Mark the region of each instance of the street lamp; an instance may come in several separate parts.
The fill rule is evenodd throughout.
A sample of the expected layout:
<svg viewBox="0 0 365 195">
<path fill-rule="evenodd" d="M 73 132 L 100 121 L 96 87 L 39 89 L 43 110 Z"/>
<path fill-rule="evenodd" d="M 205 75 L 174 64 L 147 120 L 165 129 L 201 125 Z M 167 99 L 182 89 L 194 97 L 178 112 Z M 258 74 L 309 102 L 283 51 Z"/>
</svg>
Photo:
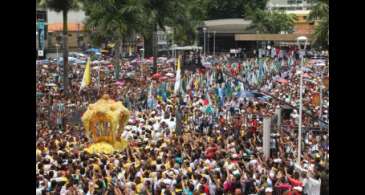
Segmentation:
<svg viewBox="0 0 365 195">
<path fill-rule="evenodd" d="M 300 67 L 300 98 L 299 117 L 298 138 L 298 148 L 297 161 L 297 165 L 300 166 L 301 156 L 301 145 L 302 127 L 302 101 L 303 83 L 303 67 L 305 50 L 307 45 L 308 40 L 307 37 L 303 36 L 301 36 L 297 38 L 297 44 L 300 51 L 301 62 Z"/>
<path fill-rule="evenodd" d="M 60 46 L 57 42 L 55 45 L 56 47 L 57 59 L 58 61 L 59 55 L 58 49 Z"/>
<path fill-rule="evenodd" d="M 205 27 L 203 27 L 204 37 L 204 57 L 206 54 L 206 32 L 207 28 Z"/>
</svg>

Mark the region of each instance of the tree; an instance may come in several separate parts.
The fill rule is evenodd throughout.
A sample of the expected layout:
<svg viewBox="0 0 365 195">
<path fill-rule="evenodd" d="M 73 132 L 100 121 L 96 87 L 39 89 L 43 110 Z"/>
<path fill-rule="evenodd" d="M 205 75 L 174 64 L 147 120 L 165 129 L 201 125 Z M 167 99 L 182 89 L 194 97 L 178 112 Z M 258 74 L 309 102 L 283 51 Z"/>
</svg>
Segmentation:
<svg viewBox="0 0 365 195">
<path fill-rule="evenodd" d="M 179 12 L 174 17 L 169 25 L 174 29 L 174 34 L 173 38 L 175 43 L 179 45 L 193 45 L 197 37 L 197 29 L 199 25 L 201 25 L 206 13 L 205 6 L 203 5 L 205 1 L 203 0 L 185 0 L 182 5 L 183 9 Z"/>
<path fill-rule="evenodd" d="M 259 33 L 271 33 L 275 34 L 279 33 L 283 31 L 286 32 L 292 32 L 296 20 L 296 16 L 292 14 L 286 14 L 285 12 L 281 11 L 270 11 L 260 10 L 256 10 L 254 11 L 250 11 L 249 14 L 248 18 L 252 20 L 252 24 L 250 25 L 248 29 L 254 29 Z"/>
<path fill-rule="evenodd" d="M 46 8 L 46 0 L 37 0 L 36 2 L 36 6 L 37 10 L 39 8 Z"/>
<path fill-rule="evenodd" d="M 67 15 L 70 10 L 76 10 L 80 8 L 81 7 L 80 3 L 76 0 L 46 0 L 45 5 L 46 3 L 46 7 L 57 12 L 62 12 L 63 18 L 63 68 L 64 72 L 63 73 L 64 91 L 65 95 L 69 95 L 69 89 L 68 91 L 69 86 L 68 75 L 68 30 L 67 26 L 68 22 L 68 18 Z"/>
<path fill-rule="evenodd" d="M 205 0 L 206 2 L 201 6 L 206 6 L 207 13 L 205 19 L 208 20 L 218 19 L 233 18 L 243 18 L 247 16 L 247 10 L 252 9 L 264 10 L 266 6 L 266 4 L 268 0 L 254 0 L 256 1 L 248 0 L 227 0 L 223 1 L 219 0 Z"/>
<path fill-rule="evenodd" d="M 315 30 L 313 34 L 313 38 L 312 43 L 315 46 L 321 46 L 325 48 L 328 48 L 329 33 L 329 4 L 328 0 L 313 0 L 314 6 L 313 6 L 309 16 L 309 20 L 315 21 L 319 22 L 316 25 Z"/>
<path fill-rule="evenodd" d="M 165 31 L 165 25 L 172 24 L 174 19 L 177 15 L 181 15 L 181 13 L 185 10 L 184 6 L 185 0 L 178 1 L 180 0 L 168 0 L 170 1 L 162 0 L 143 0 L 144 16 L 144 29 L 143 33 L 146 43 L 147 41 L 147 47 L 145 47 L 147 57 L 150 53 L 151 48 L 152 49 L 153 61 L 153 73 L 157 71 L 157 56 L 158 52 L 157 37 L 157 33 L 158 29 Z M 148 45 L 152 45 L 152 48 L 148 46 Z"/>
<path fill-rule="evenodd" d="M 86 26 L 89 31 L 92 31 L 93 38 L 99 43 L 106 40 L 109 40 L 116 43 L 114 47 L 114 51 L 115 51 L 113 60 L 116 68 L 115 78 L 119 80 L 120 61 L 122 50 L 124 40 L 128 37 L 132 35 L 142 29 L 142 21 L 143 9 L 141 1 L 125 0 L 110 0 L 106 1 L 92 0 L 83 0 L 85 13 L 87 17 Z"/>
</svg>

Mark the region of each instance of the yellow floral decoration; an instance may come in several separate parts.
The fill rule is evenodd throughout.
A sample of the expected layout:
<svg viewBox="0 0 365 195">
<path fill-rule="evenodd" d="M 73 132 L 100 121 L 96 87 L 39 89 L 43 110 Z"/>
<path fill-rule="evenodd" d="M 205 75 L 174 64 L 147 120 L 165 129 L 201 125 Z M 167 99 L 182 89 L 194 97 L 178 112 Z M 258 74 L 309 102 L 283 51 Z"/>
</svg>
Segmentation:
<svg viewBox="0 0 365 195">
<path fill-rule="evenodd" d="M 109 154 L 115 151 L 122 150 L 127 147 L 128 143 L 127 141 L 121 139 L 121 134 L 123 130 L 129 119 L 130 113 L 128 109 L 124 107 L 120 101 L 115 101 L 110 98 L 106 93 L 103 97 L 93 104 L 89 104 L 87 111 L 83 114 L 82 119 L 83 124 L 87 133 L 91 138 L 94 143 L 84 150 L 90 153 L 105 153 Z"/>
</svg>

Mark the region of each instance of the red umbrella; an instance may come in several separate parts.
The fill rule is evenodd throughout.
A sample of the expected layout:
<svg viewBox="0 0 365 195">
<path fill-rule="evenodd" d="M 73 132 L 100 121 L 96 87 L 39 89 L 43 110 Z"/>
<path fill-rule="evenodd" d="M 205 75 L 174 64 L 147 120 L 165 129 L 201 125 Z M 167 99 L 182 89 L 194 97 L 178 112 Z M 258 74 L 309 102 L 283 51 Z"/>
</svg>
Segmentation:
<svg viewBox="0 0 365 195">
<path fill-rule="evenodd" d="M 163 76 L 159 78 L 160 81 L 164 81 L 168 79 L 168 77 L 164 76 Z"/>
<path fill-rule="evenodd" d="M 116 81 L 115 85 L 116 83 L 116 85 L 120 85 L 120 86 L 124 84 L 124 82 L 122 81 Z"/>
<path fill-rule="evenodd" d="M 113 67 L 113 64 L 109 64 L 108 67 L 111 68 Z"/>
<path fill-rule="evenodd" d="M 285 84 L 289 83 L 288 82 L 288 80 L 284 79 L 280 78 L 282 79 L 278 79 L 277 82 Z"/>
<path fill-rule="evenodd" d="M 156 74 L 152 75 L 152 79 L 157 79 L 161 77 L 161 74 L 159 73 L 154 73 Z"/>
<path fill-rule="evenodd" d="M 206 99 L 203 100 L 203 105 L 205 106 L 209 104 L 209 101 Z"/>
</svg>

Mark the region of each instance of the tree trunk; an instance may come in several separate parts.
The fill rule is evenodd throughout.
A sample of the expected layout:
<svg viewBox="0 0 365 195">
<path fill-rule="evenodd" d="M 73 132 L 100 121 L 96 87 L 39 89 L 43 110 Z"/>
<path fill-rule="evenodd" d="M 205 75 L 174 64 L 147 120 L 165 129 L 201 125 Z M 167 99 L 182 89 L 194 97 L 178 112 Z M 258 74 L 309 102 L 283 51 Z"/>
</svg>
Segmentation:
<svg viewBox="0 0 365 195">
<path fill-rule="evenodd" d="M 153 32 L 153 69 L 152 74 L 156 73 L 157 71 L 157 61 L 158 51 L 158 47 L 157 30 L 157 23 L 155 23 L 153 29 L 154 27 Z"/>
<path fill-rule="evenodd" d="M 120 66 L 120 60 L 121 48 L 123 44 L 123 41 L 118 41 L 115 46 L 114 48 L 115 48 L 114 60 L 115 70 L 115 79 L 118 80 L 119 80 Z"/>
<path fill-rule="evenodd" d="M 145 56 L 144 54 L 145 57 L 149 57 L 153 55 L 152 49 L 153 51 L 153 35 L 151 36 L 144 36 L 144 50 L 145 54 L 144 52 Z"/>
<path fill-rule="evenodd" d="M 67 10 L 63 10 L 62 12 L 63 16 L 63 70 L 64 68 L 63 74 L 64 92 L 67 97 L 69 94 L 68 87 L 69 89 L 68 70 L 68 30 L 67 26 L 68 20 L 67 15 L 68 11 Z"/>
</svg>

